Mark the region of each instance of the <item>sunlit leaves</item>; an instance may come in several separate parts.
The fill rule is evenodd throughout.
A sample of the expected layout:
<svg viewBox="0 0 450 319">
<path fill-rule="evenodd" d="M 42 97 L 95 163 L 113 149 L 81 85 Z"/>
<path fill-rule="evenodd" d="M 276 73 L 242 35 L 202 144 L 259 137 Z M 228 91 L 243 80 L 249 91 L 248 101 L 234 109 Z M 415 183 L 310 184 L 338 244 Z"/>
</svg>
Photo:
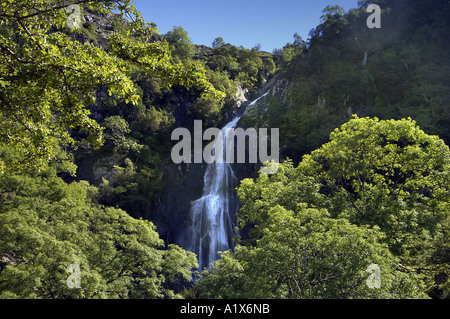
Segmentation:
<svg viewBox="0 0 450 319">
<path fill-rule="evenodd" d="M 393 121 L 395 120 L 383 121 L 367 118 L 359 119 L 355 118 L 331 134 L 330 142 L 305 157 L 299 168 L 306 176 L 315 176 L 316 181 L 322 185 L 323 193 L 332 200 L 324 205 L 336 216 L 345 217 L 358 224 L 377 225 L 389 235 L 392 247 L 398 249 L 412 239 L 408 237 L 415 233 L 422 234 L 425 229 L 433 236 L 442 226 L 442 219 L 447 215 L 450 188 L 448 174 L 450 166 L 449 150 L 445 143 L 436 136 L 427 135 L 411 120 Z"/>
<path fill-rule="evenodd" d="M 122 210 L 102 207 L 92 202 L 97 189 L 86 182 L 67 184 L 57 177 L 47 177 L 3 176 L 0 182 L 2 193 L 0 220 L 0 297 L 29 298 L 152 298 L 177 297 L 170 285 L 191 281 L 191 269 L 198 266 L 195 255 L 172 244 L 166 251 L 163 241 L 159 237 L 154 225 L 150 221 L 134 219 Z M 69 266 L 74 264 L 80 266 L 80 289 L 72 289 L 66 284 L 70 274 L 66 271 Z"/>
<path fill-rule="evenodd" d="M 415 278 L 396 271 L 396 261 L 387 248 L 380 240 L 384 235 L 376 229 L 371 230 L 353 225 L 344 219 L 332 219 L 325 210 L 308 209 L 305 205 L 299 205 L 295 212 L 278 205 L 266 209 L 268 223 L 265 224 L 262 237 L 253 246 L 237 246 L 234 252 L 227 252 L 208 270 L 204 272 L 195 286 L 198 296 L 208 298 L 262 298 L 323 299 L 368 298 L 407 298 L 424 297 L 417 291 L 422 288 L 420 282 Z M 368 276 L 366 270 L 373 263 L 383 269 L 380 289 L 371 289 L 365 284 Z"/>
<path fill-rule="evenodd" d="M 81 131 L 87 138 L 87 142 L 96 147 L 103 143 L 102 131 L 99 125 L 90 116 L 89 107 L 96 102 L 96 91 L 100 85 L 107 87 L 109 92 L 129 103 L 137 104 L 139 100 L 136 87 L 131 78 L 131 70 L 137 66 L 152 76 L 159 77 L 166 86 L 177 84 L 190 88 L 197 87 L 205 96 L 221 99 L 223 94 L 215 89 L 208 81 L 202 66 L 196 62 L 186 66 L 172 64 L 170 60 L 171 53 L 166 42 L 157 41 L 149 43 L 148 35 L 156 30 L 153 26 L 145 24 L 131 1 L 29 1 L 2 2 L 2 10 L 0 14 L 0 122 L 2 126 L 1 141 L 15 147 L 25 155 L 26 160 L 21 163 L 8 163 L 9 170 L 20 170 L 30 164 L 38 166 L 54 157 L 53 145 L 55 140 L 68 144 L 74 144 L 72 131 Z M 117 10 L 130 21 L 128 36 L 114 32 L 109 39 L 109 48 L 107 52 L 88 43 L 82 44 L 59 31 L 66 26 L 68 15 L 65 9 L 70 4 L 85 5 L 91 9 L 103 12 Z M 131 36 L 135 34 L 139 34 L 141 38 Z"/>
<path fill-rule="evenodd" d="M 289 160 L 281 164 L 277 173 L 272 175 L 260 175 L 256 180 L 244 179 L 237 191 L 242 204 L 238 216 L 239 225 L 244 234 L 234 252 L 228 252 L 203 275 L 196 286 L 197 293 L 204 297 L 246 298 L 426 298 L 423 280 L 427 280 L 429 269 L 421 264 L 422 256 L 435 256 L 445 260 L 443 235 L 448 233 L 449 181 L 449 148 L 436 136 L 427 135 L 411 119 L 383 121 L 376 119 L 356 117 L 331 134 L 329 142 L 305 157 L 297 168 Z M 373 264 L 381 269 L 381 288 L 373 289 L 366 284 L 368 266 Z M 433 253 L 434 243 L 440 250 Z M 438 261 L 440 269 L 447 269 Z M 399 263 L 409 264 L 406 268 Z M 416 268 L 424 271 L 415 273 Z"/>
</svg>

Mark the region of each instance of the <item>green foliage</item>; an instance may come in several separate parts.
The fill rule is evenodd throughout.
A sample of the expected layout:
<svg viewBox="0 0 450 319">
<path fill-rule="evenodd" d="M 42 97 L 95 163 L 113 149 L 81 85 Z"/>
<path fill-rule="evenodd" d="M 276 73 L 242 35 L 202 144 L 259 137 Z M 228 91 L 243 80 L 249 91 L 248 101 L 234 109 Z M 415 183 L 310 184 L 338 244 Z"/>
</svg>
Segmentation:
<svg viewBox="0 0 450 319">
<path fill-rule="evenodd" d="M 274 66 L 273 59 L 268 55 L 255 49 L 251 50 L 237 47 L 228 43 L 225 43 L 223 39 L 219 37 L 213 43 L 213 48 L 212 53 L 207 56 L 199 56 L 200 59 L 206 60 L 206 66 L 215 72 L 222 73 L 226 72 L 230 80 L 240 83 L 242 87 L 248 88 L 251 91 L 255 90 L 260 87 L 263 78 L 267 78 L 274 74 L 276 70 Z M 234 97 L 235 92 L 233 92 Z"/>
<path fill-rule="evenodd" d="M 300 162 L 302 155 L 307 154 L 316 149 L 325 142 L 332 131 L 347 121 L 353 115 L 377 117 L 383 119 L 399 119 L 411 117 L 428 133 L 438 135 L 448 144 L 450 143 L 449 118 L 449 82 L 446 76 L 450 65 L 447 39 L 450 35 L 450 29 L 446 21 L 450 8 L 447 2 L 436 2 L 430 5 L 429 1 L 361 1 L 360 8 L 344 13 L 341 8 L 328 6 L 325 10 L 319 26 L 311 31 L 309 40 L 304 51 L 285 64 L 280 55 L 283 50 L 275 50 L 276 63 L 292 86 L 286 99 L 269 104 L 269 112 L 273 108 L 272 112 L 268 118 L 270 127 L 284 128 L 285 134 L 281 135 L 281 143 L 287 146 L 284 155 L 291 158 L 296 162 Z M 378 3 L 382 9 L 382 29 L 368 29 L 366 22 L 368 15 L 365 8 L 372 3 Z"/>
<path fill-rule="evenodd" d="M 105 140 L 113 145 L 115 153 L 122 153 L 133 152 L 138 153 L 143 146 L 138 144 L 137 142 L 125 136 L 130 132 L 129 124 L 122 117 L 118 116 L 114 116 L 106 118 L 104 123 L 105 129 Z"/>
<path fill-rule="evenodd" d="M 0 181 L 1 199 L 0 240 L 0 298 L 160 298 L 176 296 L 170 285 L 191 280 L 191 269 L 197 265 L 195 255 L 172 245 L 166 248 L 150 221 L 134 219 L 122 210 L 97 205 L 93 199 L 98 190 L 86 182 L 65 183 L 50 172 L 50 176 L 3 176 Z M 79 265 L 81 272 L 81 288 L 70 288 L 66 282 L 71 274 L 68 270 L 69 265 Z"/>
<path fill-rule="evenodd" d="M 219 37 L 215 39 L 212 44 L 212 48 L 218 48 L 226 45 L 226 44 L 223 38 L 221 37 Z"/>
<path fill-rule="evenodd" d="M 298 203 L 307 203 L 320 202 L 324 197 L 319 193 L 320 189 L 319 185 L 312 178 L 305 176 L 299 174 L 298 170 L 294 169 L 293 163 L 288 160 L 280 165 L 278 170 L 274 175 L 260 174 L 255 182 L 251 179 L 244 179 L 237 190 L 241 205 L 240 213 L 238 215 L 238 222 L 241 229 L 255 225 L 251 229 L 249 239 L 243 241 L 247 244 L 253 244 L 262 237 L 264 229 L 268 226 L 268 213 L 271 207 L 279 205 L 289 210 L 295 210 Z"/>
<path fill-rule="evenodd" d="M 190 38 L 189 37 L 187 32 L 180 26 L 174 26 L 172 31 L 167 32 L 164 37 L 168 42 L 173 56 L 178 58 L 182 61 L 191 60 L 194 56 L 195 52 L 194 47 Z"/>
<path fill-rule="evenodd" d="M 204 272 L 193 290 L 201 298 L 423 298 L 430 296 L 445 297 L 448 293 L 448 227 L 450 150 L 438 137 L 425 134 L 411 119 L 382 121 L 369 118 L 354 118 L 331 134 L 330 141 L 304 158 L 296 168 L 290 160 L 279 165 L 278 171 L 271 175 L 261 174 L 256 180 L 244 179 L 237 190 L 242 205 L 238 215 L 239 227 L 244 234 L 234 252 L 228 251 L 208 270 Z M 367 268 L 374 263 L 381 269 L 381 287 L 372 290 L 367 284 Z M 437 283 L 433 278 L 441 278 Z"/>
<path fill-rule="evenodd" d="M 434 249 L 429 251 L 424 257 L 423 265 L 425 265 L 425 269 L 429 271 L 430 280 L 428 284 L 429 288 L 427 292 L 434 299 L 450 299 L 450 222 L 450 214 L 447 219 L 446 227 L 443 232 L 434 242 Z"/>
<path fill-rule="evenodd" d="M 412 120 L 388 121 L 366 118 L 361 119 L 355 118 L 331 134 L 329 142 L 303 159 L 300 169 L 308 176 L 313 177 L 321 184 L 322 193 L 330 199 L 321 204 L 329 209 L 333 216 L 347 218 L 355 224 L 378 225 L 387 235 L 391 250 L 397 254 L 415 254 L 415 250 L 421 250 L 426 240 L 441 232 L 449 207 L 449 190 L 450 154 L 448 146 L 438 137 L 425 134 Z"/>
<path fill-rule="evenodd" d="M 57 1 L 7 1 L 1 3 L 0 72 L 0 123 L 3 129 L 0 136 L 1 142 L 14 146 L 27 157 L 24 163 L 16 163 L 7 169 L 22 170 L 24 165 L 40 165 L 54 156 L 53 144 L 56 139 L 65 144 L 74 144 L 75 140 L 68 130 L 84 131 L 88 142 L 95 146 L 100 146 L 103 140 L 99 124 L 90 117 L 88 106 L 96 102 L 96 89 L 101 85 L 106 86 L 110 95 L 115 94 L 136 105 L 139 98 L 135 85 L 130 77 L 130 70 L 136 65 L 155 76 L 161 77 L 166 85 L 180 84 L 190 88 L 195 86 L 207 95 L 220 98 L 223 94 L 217 91 L 207 82 L 203 67 L 195 62 L 184 67 L 180 64 L 173 65 L 170 61 L 170 52 L 167 44 L 160 42 L 147 43 L 147 36 L 155 32 L 153 27 L 144 24 L 131 1 L 121 1 L 79 1 L 90 9 L 105 12 L 115 9 L 136 19 L 132 24 L 136 33 L 141 35 L 139 41 L 115 32 L 109 39 L 110 50 L 106 52 L 90 43 L 81 43 L 70 39 L 68 35 L 60 31 L 65 27 L 68 16 L 63 9 L 67 6 Z M 92 25 L 86 25 L 90 37 L 96 36 Z"/>
<path fill-rule="evenodd" d="M 86 35 L 90 42 L 94 43 L 94 45 L 98 36 L 96 23 L 92 22 L 86 22 L 78 29 L 80 30 L 75 30 L 78 32 L 76 33 L 81 33 Z"/>
<path fill-rule="evenodd" d="M 280 56 L 282 60 L 283 64 L 282 65 L 284 68 L 288 66 L 291 61 L 298 56 L 300 56 L 302 53 L 306 48 L 306 43 L 298 33 L 294 33 L 294 43 L 288 43 L 281 49 L 275 49 L 273 53 L 277 56 Z"/>
<path fill-rule="evenodd" d="M 189 282 L 197 264 L 195 255 L 176 246 L 164 244 L 151 221 L 135 219 L 147 215 L 149 205 L 157 201 L 164 184 L 162 164 L 170 150 L 170 131 L 177 126 L 189 126 L 193 119 L 203 119 L 207 126 L 220 126 L 223 114 L 231 108 L 238 84 L 254 93 L 280 68 L 292 88 L 283 98 L 267 97 L 268 124 L 281 130 L 284 155 L 294 158 L 283 163 L 277 173 L 244 180 L 238 190 L 242 206 L 237 218 L 241 232 L 236 250 L 224 252 L 221 259 L 201 275 L 187 296 L 205 298 L 404 298 L 449 298 L 449 150 L 443 141 L 450 142 L 449 91 L 448 19 L 450 7 L 445 0 L 430 5 L 428 1 L 359 1 L 359 8 L 346 13 L 338 6 L 326 6 L 319 25 L 311 31 L 308 43 L 295 33 L 294 40 L 272 54 L 230 45 L 219 36 L 212 44 L 213 49 L 193 45 L 187 33 L 180 25 L 161 37 L 153 24 L 145 24 L 131 1 L 76 1 L 84 11 L 104 13 L 112 17 L 110 28 L 102 29 L 94 22 L 84 22 L 73 31 L 67 28 L 67 1 L 4 1 L 0 4 L 0 226 L 0 298 L 179 298 L 176 287 Z M 81 180 L 73 182 L 79 164 L 88 159 L 116 161 L 96 188 Z M 382 30 L 368 30 L 366 6 L 374 2 L 383 7 Z M 70 289 L 67 284 L 69 264 L 81 266 L 81 289 Z M 381 287 L 373 289 L 366 285 L 373 263 L 381 268 Z M 251 118 L 243 119 L 246 126 L 261 125 Z M 354 113 L 371 117 L 349 119 Z M 86 162 L 78 172 L 86 171 Z"/>
<path fill-rule="evenodd" d="M 114 16 L 112 20 L 112 27 L 113 31 L 119 33 L 123 35 L 126 35 L 126 27 L 125 27 L 123 22 L 118 16 Z"/>
<path fill-rule="evenodd" d="M 141 132 L 151 132 L 166 131 L 173 126 L 174 122 L 173 118 L 169 112 L 165 110 L 158 110 L 154 107 L 151 107 L 147 109 L 139 116 L 137 125 L 135 125 L 139 127 L 137 129 Z"/>
<path fill-rule="evenodd" d="M 221 109 L 217 102 L 213 99 L 207 99 L 201 98 L 203 99 L 197 99 L 193 104 L 191 110 L 195 118 L 204 118 L 204 125 L 213 127 L 217 127 L 219 123 L 217 121 L 220 117 Z"/>
<path fill-rule="evenodd" d="M 234 252 L 227 252 L 208 270 L 202 273 L 201 279 L 196 283 L 195 288 L 200 298 L 290 298 L 294 299 L 389 298 L 415 298 L 424 296 L 420 293 L 421 285 L 416 278 L 403 274 L 396 270 L 396 261 L 385 246 L 379 243 L 382 234 L 376 230 L 360 228 L 343 219 L 339 220 L 330 218 L 325 210 L 308 209 L 306 205 L 298 204 L 295 213 L 280 206 L 273 206 L 267 210 L 267 223 L 264 228 L 262 237 L 257 241 L 256 246 L 237 246 Z M 371 289 L 366 283 L 368 276 L 367 268 L 373 264 L 378 265 L 382 270 L 380 289 Z"/>
<path fill-rule="evenodd" d="M 344 14 L 345 12 L 343 8 L 337 5 L 333 6 L 329 5 L 323 10 L 323 14 L 321 17 L 321 24 L 316 28 L 315 33 L 318 33 L 324 40 L 334 39 L 334 37 L 342 32 L 344 28 L 348 23 Z"/>
<path fill-rule="evenodd" d="M 217 90 L 208 82 L 205 70 L 201 64 L 197 62 L 192 62 L 185 65 L 178 63 L 172 65 L 170 61 L 171 55 L 167 42 L 160 42 L 144 43 L 129 37 L 124 37 L 118 34 L 113 34 L 110 38 L 111 52 L 122 60 L 124 70 L 129 70 L 132 66 L 144 67 L 145 75 L 159 77 L 164 85 L 170 87 L 174 85 L 180 85 L 184 86 L 188 89 L 195 87 L 206 97 L 210 97 L 220 99 L 224 97 L 223 93 Z"/>
<path fill-rule="evenodd" d="M 271 57 L 269 57 L 263 61 L 264 66 L 264 70 L 267 74 L 271 75 L 275 73 L 276 69 L 276 65 L 274 61 Z"/>
</svg>

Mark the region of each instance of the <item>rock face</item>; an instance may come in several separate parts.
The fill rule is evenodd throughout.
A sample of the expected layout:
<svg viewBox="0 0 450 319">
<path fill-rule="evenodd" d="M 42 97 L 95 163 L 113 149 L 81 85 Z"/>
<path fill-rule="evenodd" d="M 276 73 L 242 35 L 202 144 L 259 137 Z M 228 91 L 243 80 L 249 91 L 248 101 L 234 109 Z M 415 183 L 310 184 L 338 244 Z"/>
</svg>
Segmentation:
<svg viewBox="0 0 450 319">
<path fill-rule="evenodd" d="M 165 179 L 167 182 L 164 194 L 160 199 L 158 205 L 149 211 L 149 219 L 157 226 L 158 234 L 169 243 L 175 243 L 181 246 L 187 241 L 185 236 L 189 236 L 189 229 L 191 222 L 189 215 L 192 201 L 201 197 L 202 195 L 204 183 L 203 178 L 206 168 L 206 164 L 174 164 L 169 160 L 165 166 Z"/>
<path fill-rule="evenodd" d="M 249 91 L 246 87 L 245 89 L 240 86 L 242 85 L 237 85 L 235 100 L 236 101 L 234 107 L 240 109 L 243 104 L 244 103 L 248 101 L 248 97 Z"/>
<path fill-rule="evenodd" d="M 165 166 L 165 179 L 167 183 L 165 188 L 164 195 L 160 198 L 156 207 L 150 208 L 148 214 L 148 218 L 157 226 L 157 230 L 161 237 L 169 243 L 174 243 L 188 250 L 192 234 L 190 229 L 192 225 L 191 212 L 191 204 L 202 197 L 204 188 L 204 177 L 208 164 L 175 164 L 169 159 Z M 238 182 L 246 178 L 254 178 L 257 176 L 258 164 L 231 164 L 232 168 Z"/>
<path fill-rule="evenodd" d="M 293 84 L 285 78 L 280 74 L 279 75 L 274 77 L 268 84 L 269 87 L 271 91 L 270 95 L 279 99 L 282 103 L 286 103 L 290 97 L 290 92 L 292 88 Z"/>
<path fill-rule="evenodd" d="M 277 99 L 282 103 L 286 103 L 290 97 L 290 92 L 292 88 L 292 83 L 285 78 L 282 74 L 277 74 L 269 80 L 261 91 L 261 95 L 265 93 L 270 92 L 263 98 L 262 98 L 255 103 L 248 106 L 245 112 L 245 115 L 241 118 L 240 124 L 245 126 L 246 124 L 251 123 L 250 126 L 257 126 L 264 125 L 266 121 L 268 116 L 267 112 L 270 105 L 269 101 L 271 97 Z"/>
<path fill-rule="evenodd" d="M 148 218 L 155 224 L 160 235 L 163 238 L 169 243 L 174 243 L 188 250 L 192 235 L 191 229 L 193 222 L 190 212 L 193 204 L 202 197 L 205 184 L 204 177 L 208 164 L 175 164 L 168 158 L 165 167 L 165 179 L 167 183 L 164 194 L 160 199 L 156 207 L 149 209 Z M 236 100 L 231 112 L 226 116 L 229 121 L 236 116 L 243 115 L 250 103 L 247 89 L 238 86 L 236 93 Z M 245 178 L 256 178 L 260 164 L 245 164 L 231 164 L 232 170 L 238 183 Z M 283 94 L 284 86 L 278 80 L 282 81 L 281 77 L 275 77 L 267 83 L 265 87 L 261 92 L 264 93 L 271 89 L 276 95 Z M 263 104 L 258 103 L 257 108 Z"/>
</svg>

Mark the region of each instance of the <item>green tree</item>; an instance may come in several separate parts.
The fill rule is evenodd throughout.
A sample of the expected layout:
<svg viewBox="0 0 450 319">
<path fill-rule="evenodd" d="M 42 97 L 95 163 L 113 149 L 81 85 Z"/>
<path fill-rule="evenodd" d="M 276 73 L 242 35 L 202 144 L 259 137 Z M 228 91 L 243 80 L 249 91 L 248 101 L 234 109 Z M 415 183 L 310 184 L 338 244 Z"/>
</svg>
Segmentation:
<svg viewBox="0 0 450 319">
<path fill-rule="evenodd" d="M 39 175 L 30 177 L 5 175 L 0 179 L 1 208 L 0 217 L 0 298 L 97 298 L 101 299 L 122 298 L 164 298 L 177 296 L 172 287 L 177 284 L 191 281 L 192 274 L 191 269 L 198 266 L 195 255 L 173 245 L 165 246 L 152 223 L 146 220 L 136 220 L 120 209 L 105 207 L 96 204 L 95 199 L 98 190 L 84 181 L 67 184 L 49 169 Z M 72 274 L 68 270 L 71 265 L 79 266 L 80 288 L 72 287 L 67 283 Z"/>
<path fill-rule="evenodd" d="M 149 42 L 150 36 L 156 32 L 153 26 L 145 24 L 130 0 L 118 1 L 48 1 L 40 0 L 31 2 L 22 0 L 20 1 L 3 1 L 1 5 L 0 18 L 0 122 L 1 128 L 0 141 L 13 146 L 25 155 L 23 162 L 11 163 L 7 169 L 19 170 L 25 166 L 34 165 L 38 166 L 54 156 L 54 140 L 70 145 L 76 143 L 70 132 L 75 130 L 83 132 L 91 145 L 98 146 L 103 142 L 100 125 L 90 117 L 88 106 L 96 102 L 96 91 L 100 85 L 107 86 L 109 94 L 115 94 L 130 103 L 137 103 L 139 98 L 135 85 L 130 77 L 133 68 L 139 66 L 146 72 L 162 79 L 165 85 L 181 84 L 188 88 L 195 86 L 206 95 L 224 96 L 221 92 L 216 91 L 207 80 L 202 65 L 195 63 L 186 65 L 172 64 L 168 45 L 162 42 Z M 108 39 L 110 48 L 108 52 L 96 47 L 92 44 L 73 41 L 67 34 L 66 23 L 73 13 L 66 13 L 67 5 L 75 3 L 104 13 L 113 10 L 119 10 L 122 16 L 126 15 L 133 18 L 132 27 L 137 35 L 134 39 L 115 33 Z"/>
<path fill-rule="evenodd" d="M 271 75 L 275 73 L 276 69 L 276 65 L 274 61 L 271 57 L 269 57 L 263 61 L 264 65 L 264 71 Z"/>
<path fill-rule="evenodd" d="M 206 126 L 212 126 L 218 124 L 216 119 L 220 118 L 220 114 L 221 108 L 215 100 L 211 99 L 205 99 L 201 98 L 196 100 L 193 104 L 191 110 L 190 110 L 194 117 L 195 118 L 203 118 Z"/>
<path fill-rule="evenodd" d="M 341 40 L 343 37 L 343 33 L 344 29 L 348 24 L 347 16 L 344 14 L 345 10 L 341 7 L 337 5 L 333 6 L 329 5 L 323 10 L 323 14 L 321 17 L 321 24 L 314 29 L 310 33 L 312 43 L 320 38 L 324 40 L 331 40 L 335 39 L 339 36 Z"/>
<path fill-rule="evenodd" d="M 164 36 L 168 42 L 173 56 L 179 57 L 183 61 L 192 59 L 195 53 L 194 47 L 191 40 L 188 35 L 188 32 L 184 30 L 183 26 L 174 26 L 172 31 L 168 31 Z"/>
<path fill-rule="evenodd" d="M 345 11 L 343 8 L 337 5 L 333 6 L 328 5 L 323 11 L 323 15 L 321 17 L 322 31 L 327 34 L 336 34 L 341 32 L 343 27 L 347 24 L 347 22 L 344 15 Z"/>
<path fill-rule="evenodd" d="M 136 141 L 126 136 L 130 133 L 129 123 L 126 120 L 119 116 L 113 116 L 105 119 L 104 123 L 105 129 L 105 139 L 108 145 L 110 143 L 116 153 L 125 154 L 130 151 L 138 152 L 143 146 L 138 144 Z"/>
<path fill-rule="evenodd" d="M 315 203 L 321 207 L 326 207 L 334 217 L 347 218 L 353 223 L 360 225 L 377 225 L 387 236 L 387 240 L 393 252 L 402 255 L 414 255 L 426 247 L 426 241 L 441 233 L 448 214 L 450 181 L 450 154 L 448 146 L 436 136 L 427 135 L 410 119 L 381 121 L 376 118 L 354 118 L 331 134 L 330 141 L 319 149 L 304 157 L 299 169 L 307 176 L 313 177 L 321 186 L 321 192 L 328 199 L 321 203 Z"/>
<path fill-rule="evenodd" d="M 226 45 L 226 44 L 223 38 L 222 37 L 218 37 L 212 42 L 212 46 L 215 50 L 215 48 L 219 48 Z"/>
<path fill-rule="evenodd" d="M 252 49 L 252 50 L 261 51 L 262 47 L 260 43 L 257 43 Z"/>
<path fill-rule="evenodd" d="M 385 245 L 379 243 L 383 234 L 376 229 L 371 230 L 350 224 L 347 220 L 330 218 L 326 210 L 309 209 L 306 204 L 297 204 L 295 211 L 288 210 L 279 205 L 271 207 L 266 211 L 267 217 L 262 236 L 254 246 L 237 246 L 235 252 L 227 251 L 210 269 L 203 272 L 201 277 L 195 285 L 195 290 L 200 298 L 289 298 L 296 299 L 397 298 L 419 298 L 425 296 L 420 291 L 423 285 L 418 279 L 400 272 L 396 270 L 397 262 Z M 379 287 L 370 282 L 370 266 L 380 268 Z"/>
<path fill-rule="evenodd" d="M 277 172 L 272 175 L 261 174 L 256 180 L 244 179 L 237 191 L 242 205 L 238 215 L 239 226 L 245 237 L 239 238 L 236 250 L 227 252 L 208 271 L 204 272 L 195 289 L 199 297 L 253 298 L 426 298 L 425 292 L 434 297 L 445 297 L 448 293 L 448 229 L 450 150 L 437 136 L 426 135 L 411 119 L 381 121 L 377 119 L 355 117 L 331 134 L 330 141 L 304 158 L 296 168 L 290 160 L 280 164 Z M 363 273 L 372 264 L 377 264 L 383 274 L 379 290 L 366 289 Z"/>
<path fill-rule="evenodd" d="M 323 10 L 323 14 L 321 17 L 321 22 L 323 23 L 327 21 L 329 19 L 338 19 L 342 18 L 345 12 L 345 10 L 341 7 L 337 5 L 333 6 L 329 5 Z"/>
</svg>

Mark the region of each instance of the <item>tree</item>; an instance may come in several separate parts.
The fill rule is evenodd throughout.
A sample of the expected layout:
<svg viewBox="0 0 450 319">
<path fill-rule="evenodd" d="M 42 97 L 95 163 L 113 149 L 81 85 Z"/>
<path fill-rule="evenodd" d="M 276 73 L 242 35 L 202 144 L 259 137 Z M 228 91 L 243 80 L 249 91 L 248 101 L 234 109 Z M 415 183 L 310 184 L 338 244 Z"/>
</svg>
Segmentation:
<svg viewBox="0 0 450 319">
<path fill-rule="evenodd" d="M 226 45 L 226 44 L 223 38 L 222 37 L 218 37 L 212 42 L 212 46 L 214 49 L 219 48 Z"/>
<path fill-rule="evenodd" d="M 348 26 L 348 22 L 345 15 L 345 10 L 341 7 L 337 5 L 333 6 L 329 5 L 323 10 L 323 14 L 321 17 L 321 23 L 315 30 L 311 30 L 310 35 L 312 42 L 316 41 L 318 37 L 322 37 L 324 39 L 332 40 L 338 35 L 342 36 L 342 32 L 347 24 Z"/>
<path fill-rule="evenodd" d="M 294 37 L 294 43 L 288 43 L 281 49 L 275 49 L 273 53 L 282 57 L 283 62 L 286 64 L 290 63 L 293 59 L 301 54 L 306 48 L 306 43 L 298 33 L 295 33 L 293 37 Z"/>
<path fill-rule="evenodd" d="M 252 50 L 261 51 L 262 46 L 261 45 L 260 43 L 256 44 L 252 49 Z"/>
<path fill-rule="evenodd" d="M 207 80 L 203 67 L 198 62 L 185 65 L 171 63 L 169 47 L 165 42 L 151 42 L 150 37 L 157 31 L 150 25 L 146 25 L 130 0 L 118 1 L 92 1 L 84 0 L 72 1 L 32 1 L 2 1 L 0 15 L 0 117 L 1 132 L 0 142 L 13 146 L 25 155 L 24 161 L 11 163 L 5 166 L 10 170 L 19 171 L 27 166 L 40 166 L 54 156 L 54 146 L 57 141 L 71 146 L 76 142 L 71 133 L 75 131 L 83 132 L 89 145 L 98 146 L 103 142 L 100 125 L 90 117 L 89 106 L 96 102 L 96 91 L 100 85 L 107 86 L 109 94 L 115 94 L 126 102 L 137 103 L 139 98 L 136 88 L 130 77 L 133 69 L 138 66 L 147 73 L 160 78 L 167 87 L 178 83 L 189 88 L 195 86 L 206 95 L 219 98 L 224 96 L 212 87 Z M 105 13 L 111 10 L 119 10 L 122 16 L 127 16 L 133 19 L 130 29 L 134 29 L 136 37 L 132 38 L 114 32 L 108 39 L 109 50 L 107 52 L 89 43 L 82 43 L 70 39 L 67 23 L 74 13 L 65 13 L 69 4 L 75 4 Z"/>
<path fill-rule="evenodd" d="M 262 236 L 254 246 L 237 246 L 234 252 L 225 252 L 220 260 L 216 261 L 210 269 L 204 271 L 194 287 L 200 298 L 253 298 L 264 299 L 268 298 L 317 299 L 376 298 L 419 298 L 424 296 L 420 291 L 423 285 L 418 279 L 400 272 L 396 270 L 397 262 L 390 253 L 386 246 L 380 243 L 382 233 L 353 225 L 344 219 L 341 220 L 330 218 L 326 210 L 309 209 L 307 205 L 298 203 L 295 211 L 288 210 L 279 205 L 271 207 L 263 211 L 268 215 Z M 371 271 L 373 267 L 381 271 L 377 282 L 372 282 Z"/>
<path fill-rule="evenodd" d="M 121 154 L 125 154 L 129 151 L 139 152 L 139 151 L 143 146 L 138 144 L 136 141 L 126 136 L 130 131 L 129 125 L 126 120 L 119 116 L 112 116 L 105 119 L 104 123 L 105 131 L 105 138 L 106 142 L 112 146 L 115 152 Z"/>
<path fill-rule="evenodd" d="M 448 229 L 450 150 L 437 136 L 426 135 L 411 119 L 381 121 L 376 118 L 354 118 L 331 133 L 330 141 L 309 155 L 305 155 L 297 168 L 289 160 L 279 165 L 278 171 L 272 175 L 260 175 L 256 180 L 244 179 L 237 191 L 242 206 L 238 214 L 238 221 L 243 237 L 238 239 L 239 244 L 234 251 L 226 252 L 214 266 L 203 274 L 195 289 L 200 297 L 254 298 L 426 298 L 424 281 L 433 288 L 427 290 L 430 296 L 446 296 L 448 292 Z M 363 272 L 374 267 L 380 269 L 382 278 L 379 290 L 368 290 Z"/>
<path fill-rule="evenodd" d="M 327 21 L 329 19 L 338 19 L 342 18 L 345 12 L 345 10 L 341 7 L 337 5 L 333 6 L 329 5 L 323 10 L 323 14 L 321 17 L 321 22 L 323 23 Z"/>
<path fill-rule="evenodd" d="M 194 102 L 190 111 L 194 116 L 194 118 L 198 118 L 203 117 L 205 126 L 210 126 L 216 124 L 217 119 L 219 116 L 221 109 L 215 100 L 211 99 L 206 99 L 200 98 Z"/>
<path fill-rule="evenodd" d="M 378 226 L 386 234 L 391 250 L 397 254 L 413 255 L 424 248 L 424 242 L 442 232 L 449 208 L 450 170 L 450 152 L 448 146 L 436 136 L 427 135 L 410 119 L 381 121 L 376 118 L 355 118 L 330 134 L 330 142 L 305 157 L 299 167 L 303 174 L 312 178 L 321 185 L 321 192 L 327 199 L 322 204 L 316 203 L 321 207 L 326 207 L 334 217 L 345 218 L 356 224 Z"/>
<path fill-rule="evenodd" d="M 276 65 L 272 58 L 269 57 L 263 61 L 264 66 L 264 70 L 267 74 L 271 75 L 275 73 L 276 69 Z"/>
<path fill-rule="evenodd" d="M 189 60 L 193 58 L 195 51 L 191 40 L 188 35 L 188 32 L 184 30 L 183 26 L 174 26 L 172 31 L 167 32 L 164 37 L 168 42 L 170 46 L 173 56 L 179 57 L 183 61 Z"/>
<path fill-rule="evenodd" d="M 177 296 L 172 286 L 190 281 L 192 277 L 191 269 L 198 267 L 195 255 L 174 245 L 165 246 L 163 241 L 159 237 L 155 227 L 150 221 L 133 219 L 123 210 L 97 205 L 95 199 L 98 189 L 85 182 L 75 182 L 69 185 L 56 176 L 50 168 L 40 175 L 30 177 L 5 175 L 0 178 L 1 205 L 0 224 L 0 298 L 42 298 L 46 299 L 69 298 L 105 299 L 128 298 L 168 298 Z M 73 276 L 79 276 L 79 286 L 74 288 L 70 281 Z M 79 269 L 76 274 L 72 269 Z"/>
</svg>

